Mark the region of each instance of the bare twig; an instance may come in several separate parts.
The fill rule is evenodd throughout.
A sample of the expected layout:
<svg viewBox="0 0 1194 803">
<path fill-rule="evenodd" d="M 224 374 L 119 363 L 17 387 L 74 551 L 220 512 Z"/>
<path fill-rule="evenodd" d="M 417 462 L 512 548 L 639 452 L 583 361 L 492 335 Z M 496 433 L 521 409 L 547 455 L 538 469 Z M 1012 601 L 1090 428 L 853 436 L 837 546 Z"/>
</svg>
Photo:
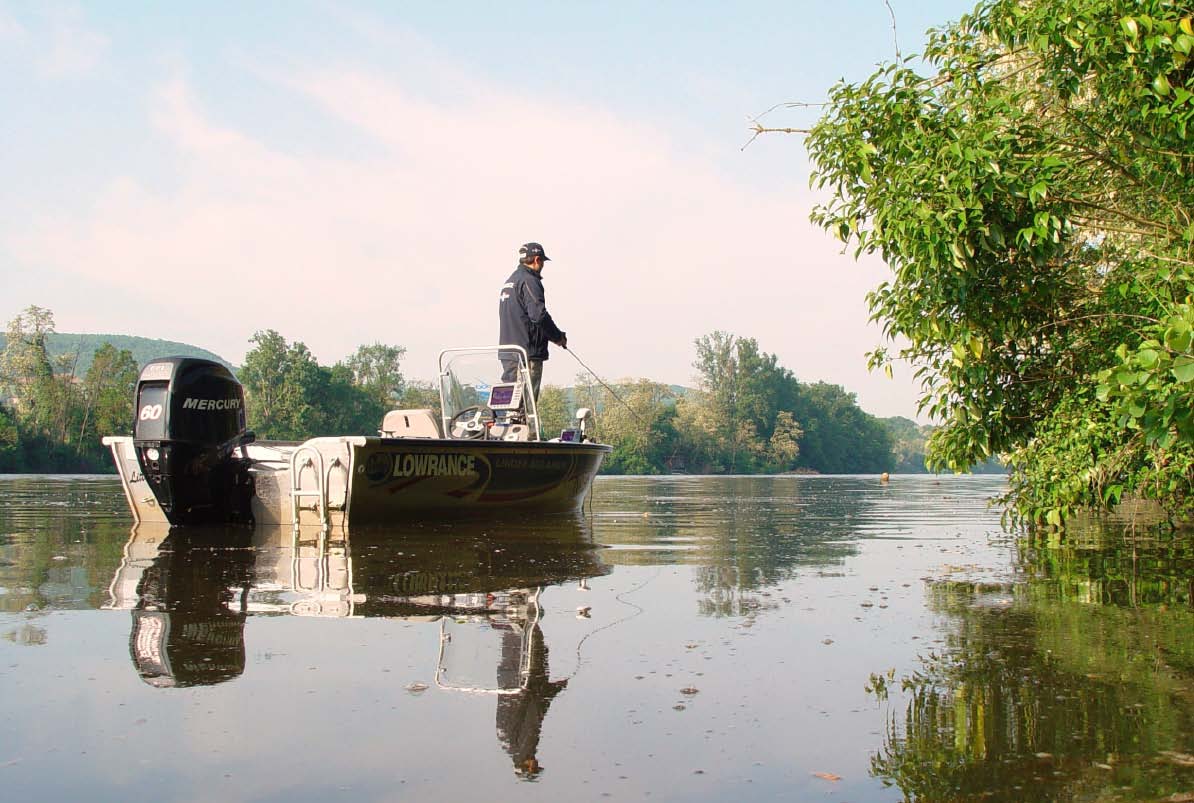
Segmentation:
<svg viewBox="0 0 1194 803">
<path fill-rule="evenodd" d="M 766 127 L 756 122 L 752 129 L 754 133 L 747 143 L 744 144 L 740 150 L 744 150 L 757 138 L 762 134 L 771 133 L 796 134 L 802 134 L 806 135 L 811 133 L 811 129 L 793 128 L 778 128 Z"/>
<path fill-rule="evenodd" d="M 780 108 L 793 109 L 820 108 L 830 105 L 826 102 L 813 103 L 807 102 L 782 102 L 774 105 L 763 112 L 749 118 L 752 122 L 756 122 L 763 117 Z"/>
<path fill-rule="evenodd" d="M 1143 255 L 1159 261 L 1194 267 L 1194 262 L 1177 258 L 1156 254 L 1142 248 L 1141 252 Z"/>
<path fill-rule="evenodd" d="M 760 120 L 772 112 L 780 108 L 791 109 L 799 109 L 822 108 L 828 106 L 827 102 L 814 103 L 808 102 L 789 102 L 777 103 L 759 114 L 748 118 L 752 125 L 751 130 L 755 131 L 751 139 L 739 150 L 744 150 L 760 135 L 764 133 L 795 133 L 806 134 L 810 133 L 810 129 L 785 128 L 775 128 L 763 126 Z"/>
<path fill-rule="evenodd" d="M 896 28 L 896 20 L 894 11 L 889 0 L 884 0 L 884 3 L 888 10 L 891 18 L 891 26 L 893 34 L 893 40 L 895 51 L 896 60 L 898 61 L 902 60 L 901 53 L 898 42 L 898 36 Z"/>
</svg>

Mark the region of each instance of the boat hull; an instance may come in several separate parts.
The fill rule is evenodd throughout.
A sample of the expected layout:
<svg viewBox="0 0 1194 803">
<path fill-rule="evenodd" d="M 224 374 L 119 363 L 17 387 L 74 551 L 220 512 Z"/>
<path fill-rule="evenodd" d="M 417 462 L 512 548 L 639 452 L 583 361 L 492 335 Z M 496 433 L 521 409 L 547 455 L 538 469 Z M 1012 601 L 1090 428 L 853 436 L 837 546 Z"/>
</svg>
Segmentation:
<svg viewBox="0 0 1194 803">
<path fill-rule="evenodd" d="M 579 509 L 610 447 L 596 444 L 367 438 L 353 447 L 351 488 L 346 512 L 350 524 L 381 522 L 415 513 L 527 509 L 542 512 L 564 512 Z"/>
<path fill-rule="evenodd" d="M 496 513 L 504 510 L 554 514 L 579 510 L 610 447 L 594 443 L 522 442 L 345 436 L 316 438 L 303 442 L 255 442 L 244 447 L 252 487 L 251 514 L 257 525 L 374 525 L 414 518 Z M 170 523 L 138 465 L 131 437 L 108 437 L 104 442 L 110 446 L 135 521 Z"/>
</svg>

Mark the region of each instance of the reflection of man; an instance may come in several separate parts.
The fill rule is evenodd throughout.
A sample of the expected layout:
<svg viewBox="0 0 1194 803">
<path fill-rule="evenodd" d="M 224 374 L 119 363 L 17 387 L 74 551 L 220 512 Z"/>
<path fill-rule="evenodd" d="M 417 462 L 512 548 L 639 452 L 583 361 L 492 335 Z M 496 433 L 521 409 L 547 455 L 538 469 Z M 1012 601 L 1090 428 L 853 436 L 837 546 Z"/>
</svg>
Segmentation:
<svg viewBox="0 0 1194 803">
<path fill-rule="evenodd" d="M 550 681 L 548 674 L 548 653 L 540 627 L 536 623 L 531 629 L 525 648 L 529 651 L 525 679 L 522 674 L 524 642 L 516 632 L 503 633 L 501 662 L 498 668 L 498 683 L 500 688 L 521 688 L 516 694 L 500 695 L 497 702 L 496 725 L 499 739 L 513 760 L 515 772 L 521 776 L 532 777 L 543 771 L 536 758 L 543 721 L 552 700 L 567 684 L 567 679 Z"/>
<path fill-rule="evenodd" d="M 500 345 L 519 345 L 526 349 L 534 398 L 538 399 L 541 382 L 543 363 L 548 357 L 548 342 L 554 343 L 563 348 L 567 348 L 566 333 L 559 329 L 546 309 L 542 277 L 543 264 L 550 260 L 539 243 L 531 242 L 520 247 L 520 263 L 503 286 L 499 297 Z M 504 369 L 502 380 L 507 382 L 516 380 L 518 362 L 503 355 L 502 362 Z"/>
</svg>

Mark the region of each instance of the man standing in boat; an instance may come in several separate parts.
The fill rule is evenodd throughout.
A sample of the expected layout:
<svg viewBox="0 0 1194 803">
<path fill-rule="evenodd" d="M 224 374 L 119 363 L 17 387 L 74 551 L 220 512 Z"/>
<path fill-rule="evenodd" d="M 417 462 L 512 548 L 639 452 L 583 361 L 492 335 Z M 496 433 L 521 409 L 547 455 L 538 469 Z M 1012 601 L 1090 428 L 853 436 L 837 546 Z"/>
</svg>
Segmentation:
<svg viewBox="0 0 1194 803">
<path fill-rule="evenodd" d="M 500 345 L 521 345 L 527 352 L 532 387 L 535 399 L 539 396 L 544 361 L 548 358 L 548 342 L 554 343 L 562 348 L 567 348 L 566 333 L 559 329 L 546 309 L 542 277 L 543 264 L 550 260 L 540 243 L 530 242 L 519 248 L 520 263 L 502 287 L 499 300 Z M 506 359 L 503 354 L 503 381 L 514 381 L 517 377 L 518 359 Z"/>
</svg>

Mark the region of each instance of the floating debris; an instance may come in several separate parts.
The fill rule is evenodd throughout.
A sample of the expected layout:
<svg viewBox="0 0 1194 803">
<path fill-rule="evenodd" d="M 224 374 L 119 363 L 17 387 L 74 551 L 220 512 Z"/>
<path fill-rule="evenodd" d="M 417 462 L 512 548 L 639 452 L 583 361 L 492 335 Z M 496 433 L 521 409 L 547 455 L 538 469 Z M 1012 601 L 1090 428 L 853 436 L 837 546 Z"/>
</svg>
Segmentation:
<svg viewBox="0 0 1194 803">
<path fill-rule="evenodd" d="M 698 689 L 694 687 L 685 687 L 680 690 L 680 693 L 691 696 L 699 693 Z"/>
<path fill-rule="evenodd" d="M 405 687 L 406 691 L 412 694 L 418 694 L 423 692 L 429 688 L 427 684 L 418 681 L 409 683 Z"/>
<path fill-rule="evenodd" d="M 812 772 L 813 776 L 827 781 L 836 782 L 841 780 L 841 776 L 827 772 Z"/>
</svg>

